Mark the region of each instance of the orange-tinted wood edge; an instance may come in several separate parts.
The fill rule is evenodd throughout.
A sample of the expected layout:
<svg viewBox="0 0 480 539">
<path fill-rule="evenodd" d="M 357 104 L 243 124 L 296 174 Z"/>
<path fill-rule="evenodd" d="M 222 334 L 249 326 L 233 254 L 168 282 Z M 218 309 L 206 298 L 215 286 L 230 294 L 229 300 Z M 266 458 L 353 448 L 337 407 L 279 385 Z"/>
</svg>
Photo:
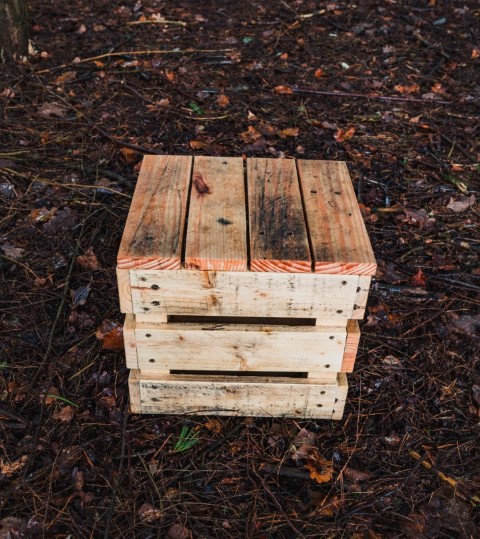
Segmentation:
<svg viewBox="0 0 480 539">
<path fill-rule="evenodd" d="M 360 338 L 360 330 L 358 322 L 355 320 L 349 320 L 347 324 L 347 335 L 345 348 L 342 365 L 341 372 L 346 372 L 348 373 L 353 371 L 354 366 L 359 344 Z"/>
</svg>

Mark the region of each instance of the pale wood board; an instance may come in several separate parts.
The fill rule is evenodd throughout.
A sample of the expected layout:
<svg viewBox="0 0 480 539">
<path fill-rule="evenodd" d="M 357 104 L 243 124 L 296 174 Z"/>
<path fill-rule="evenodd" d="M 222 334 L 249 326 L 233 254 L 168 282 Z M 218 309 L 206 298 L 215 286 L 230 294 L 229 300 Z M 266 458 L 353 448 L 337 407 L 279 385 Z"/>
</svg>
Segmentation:
<svg viewBox="0 0 480 539">
<path fill-rule="evenodd" d="M 157 326 L 137 322 L 135 329 L 138 359 L 138 367 L 143 371 L 156 372 L 167 369 L 176 370 L 247 371 L 276 371 L 305 372 L 316 371 L 337 372 L 341 370 L 344 359 L 344 350 L 348 339 L 345 327 L 291 326 L 270 326 L 251 324 L 179 323 L 173 323 Z"/>
<path fill-rule="evenodd" d="M 375 275 L 376 263 L 364 223 L 358 205 L 346 164 L 338 161 L 297 160 L 299 174 L 308 228 L 314 256 L 314 269 L 315 273 L 334 274 Z"/>
<path fill-rule="evenodd" d="M 349 320 L 347 324 L 347 336 L 343 358 L 342 366 L 340 370 L 342 372 L 347 372 L 349 373 L 353 371 L 354 366 L 359 344 L 360 338 L 360 329 L 357 320 Z"/>
<path fill-rule="evenodd" d="M 130 371 L 128 383 L 129 387 L 130 413 L 143 413 L 140 394 L 140 371 L 133 369 Z"/>
<path fill-rule="evenodd" d="M 339 387 L 337 382 L 327 384 L 317 380 L 307 379 L 260 377 L 241 378 L 232 376 L 146 375 L 140 373 L 138 385 L 140 389 L 141 409 L 143 413 L 182 414 L 201 415 L 212 414 L 217 415 L 310 418 L 330 419 L 333 413 L 335 400 Z"/>
<path fill-rule="evenodd" d="M 277 317 L 318 318 L 326 321 L 328 325 L 342 325 L 349 319 L 355 318 L 353 307 L 358 285 L 358 276 L 350 275 L 324 275 L 283 273 L 179 270 L 168 271 L 130 270 L 132 290 L 133 313 L 159 313 L 169 315 L 196 315 L 261 317 L 270 316 Z"/>
<path fill-rule="evenodd" d="M 156 269 L 178 269 L 181 265 L 182 240 L 186 218 L 186 210 L 192 163 L 192 156 L 162 156 L 146 155 L 143 161 L 130 209 L 117 258 L 117 267 L 121 269 L 141 268 Z"/>
<path fill-rule="evenodd" d="M 119 298 L 120 310 L 123 313 L 133 313 L 133 308 L 131 292 L 131 288 L 129 270 L 125 269 L 120 269 L 116 269 L 117 282 L 118 294 Z"/>
<path fill-rule="evenodd" d="M 340 373 L 338 377 L 338 387 L 334 405 L 334 410 L 331 419 L 336 420 L 340 420 L 343 418 L 344 410 L 348 392 L 348 382 L 347 377 L 344 373 Z"/>
<path fill-rule="evenodd" d="M 135 329 L 136 329 L 136 323 L 135 316 L 131 314 L 127 314 L 124 321 L 123 330 L 124 348 L 125 352 L 126 364 L 127 368 L 132 369 L 138 369 L 139 367 L 138 363 L 137 348 Z"/>
<path fill-rule="evenodd" d="M 250 271 L 275 272 L 312 272 L 312 265 L 300 191 L 295 163 L 296 160 L 259 158 L 248 158 L 247 163 L 247 172 L 250 243 Z"/>
<path fill-rule="evenodd" d="M 242 158 L 200 157 L 194 159 L 187 231 L 185 245 L 185 269 L 247 271 L 246 217 L 246 201 L 243 162 Z"/>
<path fill-rule="evenodd" d="M 365 314 L 366 307 L 371 284 L 371 276 L 360 276 L 358 285 L 357 290 L 357 295 L 355 301 L 354 307 L 355 319 L 360 319 L 364 318 Z"/>
</svg>

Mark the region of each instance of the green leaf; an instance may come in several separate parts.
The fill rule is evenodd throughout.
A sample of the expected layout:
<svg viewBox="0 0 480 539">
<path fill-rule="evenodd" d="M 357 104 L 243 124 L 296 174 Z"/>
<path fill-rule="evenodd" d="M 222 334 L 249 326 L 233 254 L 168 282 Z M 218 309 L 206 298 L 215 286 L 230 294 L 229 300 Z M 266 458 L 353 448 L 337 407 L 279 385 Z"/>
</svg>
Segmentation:
<svg viewBox="0 0 480 539">
<path fill-rule="evenodd" d="M 190 102 L 189 105 L 190 109 L 197 114 L 202 115 L 204 114 L 204 111 L 194 102 Z"/>
</svg>

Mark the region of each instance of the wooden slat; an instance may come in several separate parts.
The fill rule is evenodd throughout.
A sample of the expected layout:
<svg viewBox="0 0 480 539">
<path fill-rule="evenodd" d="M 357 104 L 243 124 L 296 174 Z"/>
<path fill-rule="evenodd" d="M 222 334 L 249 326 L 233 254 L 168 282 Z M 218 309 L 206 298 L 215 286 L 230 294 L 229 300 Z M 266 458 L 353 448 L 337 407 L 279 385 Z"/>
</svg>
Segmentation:
<svg viewBox="0 0 480 539">
<path fill-rule="evenodd" d="M 365 316 L 365 312 L 369 294 L 371 283 L 371 277 L 367 276 L 360 276 L 358 285 L 357 290 L 357 295 L 355 300 L 354 311 L 355 315 L 354 316 L 355 319 L 361 319 Z"/>
<path fill-rule="evenodd" d="M 318 273 L 339 274 L 371 275 L 375 274 L 376 264 L 372 249 L 358 205 L 351 181 L 345 163 L 334 161 L 320 161 L 298 160 L 297 162 L 310 237 L 314 256 L 314 271 Z"/>
<path fill-rule="evenodd" d="M 348 390 L 348 382 L 347 377 L 344 373 L 340 373 L 338 379 L 338 387 L 334 405 L 334 410 L 331 419 L 336 420 L 341 420 L 343 417 L 345 404 L 346 402 Z"/>
<path fill-rule="evenodd" d="M 343 358 L 342 366 L 340 370 L 342 372 L 352 372 L 353 370 L 357 353 L 360 339 L 360 329 L 357 320 L 349 320 L 347 326 L 347 336 Z"/>
<path fill-rule="evenodd" d="M 358 284 L 358 276 L 319 275 L 302 273 L 295 274 L 289 273 L 241 272 L 222 271 L 216 272 L 185 270 L 162 272 L 147 270 L 130 270 L 132 289 L 133 309 L 135 313 L 159 313 L 169 315 L 228 316 L 310 318 L 318 318 L 330 321 L 326 325 L 342 325 L 349 319 L 354 318 L 353 308 Z"/>
<path fill-rule="evenodd" d="M 331 419 L 333 412 L 335 399 L 338 393 L 338 382 L 325 384 L 321 381 L 308 379 L 259 377 L 240 378 L 235 376 L 145 375 L 141 373 L 139 382 L 142 413 L 189 414 L 198 415 L 213 414 L 217 415 L 314 418 Z"/>
<path fill-rule="evenodd" d="M 117 267 L 121 269 L 142 268 L 165 270 L 180 268 L 182 243 L 186 214 L 186 209 L 192 162 L 192 158 L 187 156 L 156 156 L 148 155 L 144 158 L 128 217 L 117 259 Z"/>
<path fill-rule="evenodd" d="M 243 163 L 242 158 L 200 157 L 194 159 L 185 252 L 185 267 L 189 269 L 247 271 L 247 262 L 245 190 Z"/>
<path fill-rule="evenodd" d="M 322 371 L 326 374 L 341 371 L 347 337 L 345 327 L 293 326 L 273 326 L 249 324 L 173 323 L 156 326 L 137 322 L 135 329 L 138 359 L 138 367 L 144 372 L 155 372 L 173 370 L 238 371 L 258 372 L 278 371 L 299 372 Z"/>
<path fill-rule="evenodd" d="M 129 387 L 130 409 L 130 413 L 142 413 L 142 408 L 140 394 L 140 371 L 135 369 L 130 371 L 128 383 Z"/>
<path fill-rule="evenodd" d="M 122 313 L 132 313 L 133 309 L 129 271 L 128 269 L 118 269 L 117 267 L 116 271 L 118 292 L 119 298 L 120 309 Z"/>
<path fill-rule="evenodd" d="M 247 173 L 249 212 L 251 270 L 265 272 L 312 272 L 312 265 L 295 161 L 283 159 L 255 159 L 247 159 Z"/>
<path fill-rule="evenodd" d="M 135 331 L 136 322 L 135 320 L 135 316 L 131 314 L 126 314 L 123 330 L 124 346 L 125 352 L 126 364 L 127 368 L 132 369 L 137 369 L 139 368 L 138 364 L 137 347 Z"/>
</svg>

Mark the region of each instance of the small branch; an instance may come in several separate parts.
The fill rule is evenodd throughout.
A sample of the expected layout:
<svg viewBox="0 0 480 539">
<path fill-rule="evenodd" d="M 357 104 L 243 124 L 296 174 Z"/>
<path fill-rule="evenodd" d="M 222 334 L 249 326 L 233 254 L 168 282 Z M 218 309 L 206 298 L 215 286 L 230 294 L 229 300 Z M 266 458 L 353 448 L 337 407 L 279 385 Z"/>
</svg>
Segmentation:
<svg viewBox="0 0 480 539">
<path fill-rule="evenodd" d="M 129 26 L 147 24 L 155 24 L 170 25 L 181 26 L 186 27 L 188 23 L 180 21 L 162 20 L 144 20 L 142 21 L 131 21 L 126 24 Z"/>
</svg>

